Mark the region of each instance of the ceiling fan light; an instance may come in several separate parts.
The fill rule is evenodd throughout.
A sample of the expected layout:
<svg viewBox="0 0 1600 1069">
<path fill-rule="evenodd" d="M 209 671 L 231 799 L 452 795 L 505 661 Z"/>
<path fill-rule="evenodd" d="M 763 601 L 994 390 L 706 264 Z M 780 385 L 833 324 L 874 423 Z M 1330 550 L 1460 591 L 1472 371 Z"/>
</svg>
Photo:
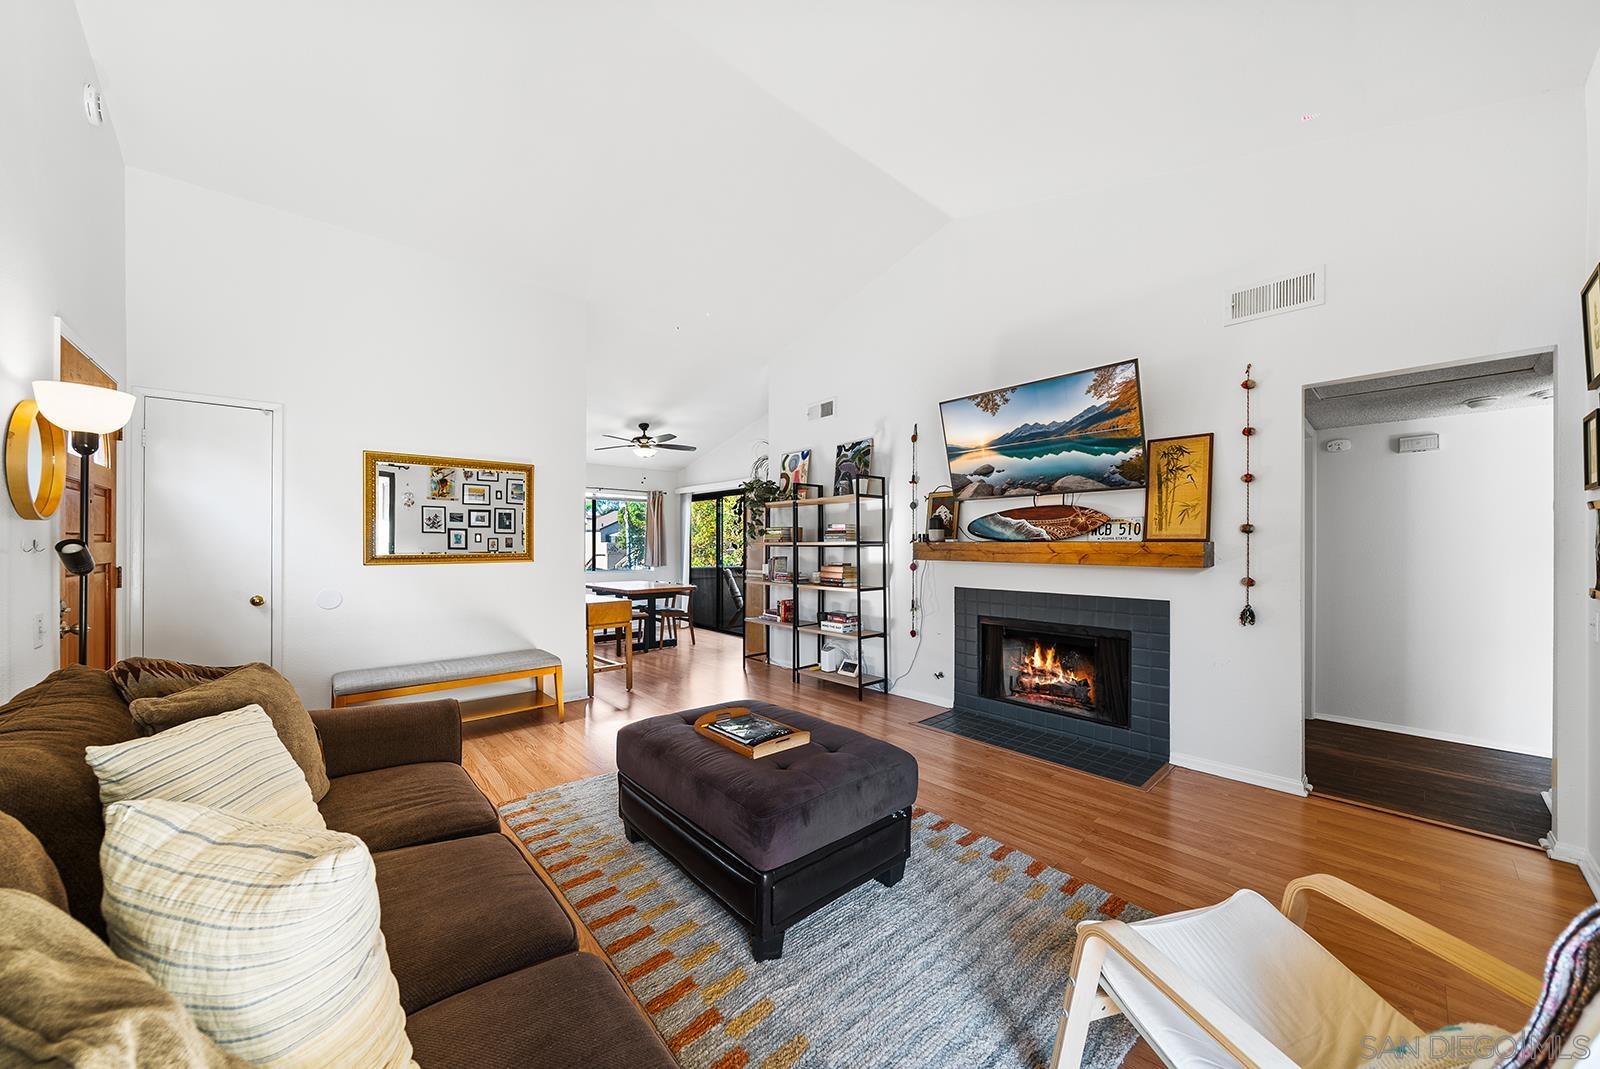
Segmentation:
<svg viewBox="0 0 1600 1069">
<path fill-rule="evenodd" d="M 643 459 L 648 459 L 652 457 L 656 454 L 656 450 L 653 444 L 636 444 L 633 451 L 635 455 Z"/>
</svg>

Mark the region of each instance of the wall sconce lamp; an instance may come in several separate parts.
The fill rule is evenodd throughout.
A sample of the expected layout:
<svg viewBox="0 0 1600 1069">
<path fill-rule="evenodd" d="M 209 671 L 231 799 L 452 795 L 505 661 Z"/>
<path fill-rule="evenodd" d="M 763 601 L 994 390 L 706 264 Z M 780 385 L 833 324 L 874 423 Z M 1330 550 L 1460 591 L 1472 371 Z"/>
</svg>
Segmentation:
<svg viewBox="0 0 1600 1069">
<path fill-rule="evenodd" d="M 78 664 L 87 664 L 87 649 L 89 575 L 96 566 L 87 541 L 90 536 L 91 458 L 99 450 L 101 435 L 115 432 L 129 423 L 136 400 L 133 395 L 110 389 L 84 384 L 53 381 L 35 381 L 32 385 L 39 413 L 52 424 L 69 432 L 69 446 L 79 457 L 79 537 L 60 540 L 55 548 L 66 570 L 79 577 L 78 632 Z"/>
</svg>

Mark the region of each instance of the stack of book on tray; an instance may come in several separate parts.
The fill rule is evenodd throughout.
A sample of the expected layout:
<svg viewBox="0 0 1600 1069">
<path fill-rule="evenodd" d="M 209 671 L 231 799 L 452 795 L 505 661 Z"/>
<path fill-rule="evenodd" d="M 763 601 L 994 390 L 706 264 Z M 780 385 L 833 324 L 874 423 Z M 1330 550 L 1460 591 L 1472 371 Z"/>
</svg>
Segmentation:
<svg viewBox="0 0 1600 1069">
<path fill-rule="evenodd" d="M 844 562 L 832 562 L 823 565 L 817 576 L 817 582 L 823 585 L 847 587 L 855 587 L 857 580 L 857 570 L 855 565 Z"/>
<path fill-rule="evenodd" d="M 843 611 L 826 611 L 820 614 L 818 621 L 818 628 L 822 631 L 829 633 L 845 635 L 852 635 L 857 634 L 860 628 L 859 618 L 856 613 Z"/>
<path fill-rule="evenodd" d="M 826 542 L 855 542 L 857 528 L 852 524 L 840 523 L 830 523 L 824 532 L 822 540 Z"/>
<path fill-rule="evenodd" d="M 696 721 L 695 728 L 696 732 L 736 752 L 754 760 L 810 743 L 810 733 L 753 713 L 742 707 L 731 707 L 705 714 Z"/>
</svg>

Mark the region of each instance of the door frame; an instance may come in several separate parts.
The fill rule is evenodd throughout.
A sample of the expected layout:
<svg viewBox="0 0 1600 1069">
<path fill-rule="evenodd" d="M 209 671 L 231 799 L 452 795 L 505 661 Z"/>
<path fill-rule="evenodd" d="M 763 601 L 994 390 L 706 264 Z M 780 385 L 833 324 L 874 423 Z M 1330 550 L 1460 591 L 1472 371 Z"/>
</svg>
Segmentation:
<svg viewBox="0 0 1600 1069">
<path fill-rule="evenodd" d="M 128 520 L 125 582 L 128 597 L 127 650 L 129 656 L 146 656 L 144 645 L 144 474 L 144 402 L 150 398 L 264 411 L 272 416 L 271 471 L 271 569 L 270 596 L 273 608 L 271 634 L 271 667 L 281 672 L 283 668 L 285 616 L 283 550 L 284 514 L 284 404 L 141 386 L 129 388 L 138 399 L 136 407 L 137 419 L 129 423 L 130 432 L 137 422 L 138 442 L 126 435 L 124 442 L 135 447 L 126 450 L 127 469 L 127 512 Z"/>
<path fill-rule="evenodd" d="M 690 555 L 693 529 L 693 504 L 697 501 L 709 500 L 719 503 L 715 513 L 715 541 L 718 563 L 715 567 L 719 574 L 714 590 L 715 619 L 719 621 L 723 618 L 722 604 L 721 569 L 725 566 L 720 563 L 724 545 L 722 535 L 725 510 L 720 503 L 724 498 L 742 496 L 742 490 L 737 486 L 721 489 L 706 489 L 689 492 L 685 513 L 688 518 L 686 529 L 685 551 L 686 583 L 690 580 L 693 567 Z M 735 636 L 743 634 L 744 626 L 742 619 L 734 628 L 728 629 L 708 625 L 706 629 Z M 742 558 L 736 566 L 742 574 L 746 566 Z M 748 556 L 748 539 L 740 538 L 742 543 Z"/>
</svg>

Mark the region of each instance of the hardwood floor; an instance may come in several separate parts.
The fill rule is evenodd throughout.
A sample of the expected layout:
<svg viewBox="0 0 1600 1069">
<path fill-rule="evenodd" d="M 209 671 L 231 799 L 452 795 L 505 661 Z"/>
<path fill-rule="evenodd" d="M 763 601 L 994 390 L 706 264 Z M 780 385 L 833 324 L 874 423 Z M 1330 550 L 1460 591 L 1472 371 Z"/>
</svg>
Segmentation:
<svg viewBox="0 0 1600 1069">
<path fill-rule="evenodd" d="M 466 724 L 465 766 L 496 805 L 544 787 L 614 770 L 615 732 L 634 719 L 723 700 L 754 697 L 797 707 L 900 745 L 917 756 L 921 768 L 920 804 L 1161 913 L 1215 903 L 1242 887 L 1253 887 L 1276 904 L 1290 878 L 1320 871 L 1342 877 L 1538 976 L 1549 944 L 1573 915 L 1594 901 L 1576 867 L 1552 861 L 1538 851 L 1335 801 L 1300 798 L 1179 768 L 1147 792 L 917 725 L 934 707 L 897 696 L 870 695 L 859 704 L 852 693 L 815 680 L 793 684 L 787 672 L 751 662 L 746 673 L 738 638 L 702 631 L 699 644 L 638 656 L 632 694 L 617 675 L 597 679 L 597 698 L 568 705 L 565 725 L 549 714 L 531 714 Z M 1317 902 L 1306 929 L 1412 1020 L 1426 1029 L 1461 1020 L 1520 1026 L 1527 1011 L 1387 935 Z M 1128 1060 L 1130 1067 L 1160 1065 L 1142 1046 Z"/>
<path fill-rule="evenodd" d="M 1540 757 L 1313 719 L 1306 724 L 1306 772 L 1316 794 L 1359 802 L 1533 845 L 1551 830 L 1551 816 L 1540 794 L 1551 786 L 1551 760 Z"/>
</svg>

